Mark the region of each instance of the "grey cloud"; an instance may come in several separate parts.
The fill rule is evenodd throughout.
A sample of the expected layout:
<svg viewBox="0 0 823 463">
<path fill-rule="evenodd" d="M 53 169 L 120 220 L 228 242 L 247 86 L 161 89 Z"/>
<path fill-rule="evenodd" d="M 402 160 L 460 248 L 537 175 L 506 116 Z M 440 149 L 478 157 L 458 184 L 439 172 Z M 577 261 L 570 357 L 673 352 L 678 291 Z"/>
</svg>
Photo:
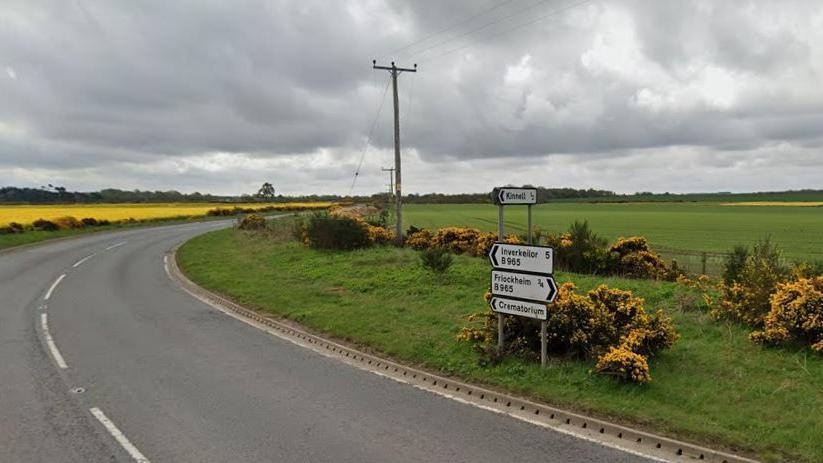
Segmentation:
<svg viewBox="0 0 823 463">
<path fill-rule="evenodd" d="M 139 1 L 75 2 L 10 0 L 0 12 L 0 69 L 9 67 L 17 78 L 0 72 L 0 168 L 9 184 L 68 169 L 86 170 L 89 181 L 114 183 L 125 177 L 170 188 L 190 177 L 190 186 L 205 189 L 209 180 L 223 176 L 191 168 L 173 176 L 134 173 L 134 165 L 157 170 L 164 160 L 206 159 L 214 153 L 234 153 L 253 159 L 308 159 L 325 149 L 336 155 L 314 166 L 294 186 L 325 188 L 335 180 L 346 186 L 357 161 L 388 76 L 370 69 L 370 60 L 500 2 L 375 0 L 358 2 L 298 1 Z M 420 63 L 420 73 L 401 75 L 401 113 L 404 148 L 415 152 L 422 172 L 431 164 L 430 175 L 446 175 L 443 164 L 529 157 L 542 163 L 548 154 L 567 154 L 577 161 L 633 158 L 634 153 L 690 146 L 707 151 L 701 158 L 718 170 L 742 168 L 723 153 L 739 152 L 769 162 L 778 156 L 763 148 L 783 143 L 802 153 L 822 147 L 823 93 L 819 83 L 823 68 L 823 34 L 815 28 L 814 18 L 823 15 L 823 6 L 811 0 L 782 1 L 664 2 L 649 0 L 606 0 L 587 4 L 504 34 L 499 33 L 571 4 L 560 0 L 538 3 L 512 0 L 461 26 L 456 33 L 440 35 L 381 60 L 397 59 L 400 64 Z M 392 147 L 389 100 L 373 138 L 369 157 Z M 666 156 L 685 156 L 681 150 L 654 157 L 652 168 L 667 169 Z M 460 36 L 460 32 L 480 27 L 492 18 L 501 21 L 477 33 Z M 589 171 L 593 186 L 611 187 Z M 363 176 L 378 191 L 383 179 Z M 457 190 L 476 190 L 466 183 Z M 618 162 L 613 169 L 629 169 Z"/>
</svg>

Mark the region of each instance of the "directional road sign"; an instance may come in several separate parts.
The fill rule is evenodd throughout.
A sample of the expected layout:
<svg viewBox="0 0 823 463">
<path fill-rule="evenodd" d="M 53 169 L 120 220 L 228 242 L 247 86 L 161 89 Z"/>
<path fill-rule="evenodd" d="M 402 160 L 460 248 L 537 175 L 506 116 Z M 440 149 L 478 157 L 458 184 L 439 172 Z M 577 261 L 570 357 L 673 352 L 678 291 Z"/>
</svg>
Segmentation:
<svg viewBox="0 0 823 463">
<path fill-rule="evenodd" d="M 494 312 L 520 316 L 542 320 L 547 320 L 548 316 L 547 307 L 546 303 L 539 303 L 515 300 L 498 297 L 492 297 L 490 301 L 490 306 Z"/>
<path fill-rule="evenodd" d="M 548 303 L 553 302 L 557 294 L 557 287 L 554 279 L 550 276 L 520 273 L 498 270 L 492 270 L 491 275 L 491 279 L 492 295 L 538 302 Z"/>
<path fill-rule="evenodd" d="M 531 188 L 513 188 L 504 187 L 496 189 L 493 195 L 495 202 L 500 205 L 527 204 L 536 204 L 537 200 L 537 189 Z"/>
<path fill-rule="evenodd" d="M 548 275 L 553 273 L 553 250 L 551 247 L 497 243 L 493 245 L 488 255 L 491 264 L 494 268 L 543 274 Z"/>
</svg>

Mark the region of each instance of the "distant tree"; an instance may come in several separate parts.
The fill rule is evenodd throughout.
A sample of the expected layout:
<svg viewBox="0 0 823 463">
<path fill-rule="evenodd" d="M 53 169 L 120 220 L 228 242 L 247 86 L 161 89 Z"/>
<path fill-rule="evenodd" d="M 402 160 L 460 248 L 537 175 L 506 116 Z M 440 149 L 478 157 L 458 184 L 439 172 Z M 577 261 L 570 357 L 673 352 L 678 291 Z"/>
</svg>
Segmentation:
<svg viewBox="0 0 823 463">
<path fill-rule="evenodd" d="M 270 200 L 275 197 L 275 190 L 272 184 L 266 181 L 261 187 L 256 194 L 256 198 Z"/>
</svg>

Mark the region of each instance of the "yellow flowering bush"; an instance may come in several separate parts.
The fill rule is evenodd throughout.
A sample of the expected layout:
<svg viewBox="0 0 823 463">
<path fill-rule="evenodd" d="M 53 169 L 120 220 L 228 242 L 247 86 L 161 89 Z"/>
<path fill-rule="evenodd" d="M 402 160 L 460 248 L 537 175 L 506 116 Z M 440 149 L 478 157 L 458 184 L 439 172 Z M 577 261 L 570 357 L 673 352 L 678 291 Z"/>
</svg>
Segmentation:
<svg viewBox="0 0 823 463">
<path fill-rule="evenodd" d="M 438 230 L 431 240 L 431 247 L 441 247 L 456 254 L 477 255 L 477 244 L 479 239 L 483 236 L 483 232 L 475 228 L 453 227 L 446 227 Z"/>
<path fill-rule="evenodd" d="M 395 238 L 395 233 L 387 228 L 365 224 L 367 228 L 368 233 L 369 241 L 374 244 L 388 244 L 392 242 Z"/>
<path fill-rule="evenodd" d="M 431 247 L 432 237 L 432 233 L 427 229 L 421 229 L 412 233 L 408 236 L 406 241 L 406 245 L 413 249 L 418 250 L 422 250 L 427 249 Z"/>
<path fill-rule="evenodd" d="M 777 287 L 787 276 L 787 271 L 779 264 L 779 254 L 776 248 L 766 240 L 755 245 L 751 254 L 749 254 L 738 273 L 730 283 L 722 282 L 718 285 L 719 294 L 715 300 L 706 299 L 711 303 L 711 316 L 716 319 L 724 318 L 740 321 L 751 326 L 762 326 L 766 315 L 771 311 L 770 299 Z"/>
<path fill-rule="evenodd" d="M 84 224 L 79 220 L 72 216 L 64 216 L 53 219 L 53 222 L 57 225 L 59 229 L 76 229 L 83 228 Z"/>
<path fill-rule="evenodd" d="M 647 358 L 624 347 L 610 347 L 607 353 L 599 357 L 595 367 L 595 371 L 600 374 L 611 375 L 625 381 L 629 381 L 637 383 L 649 383 L 651 380 Z"/>
<path fill-rule="evenodd" d="M 764 330 L 751 333 L 751 339 L 757 342 L 765 344 L 781 344 L 794 341 L 808 343 L 815 352 L 823 353 L 823 276 L 822 277 L 804 278 L 779 284 L 770 301 L 770 310 L 764 319 Z"/>
<path fill-rule="evenodd" d="M 267 223 L 266 219 L 262 216 L 258 214 L 250 214 L 245 216 L 238 220 L 237 225 L 238 228 L 244 230 L 261 230 L 267 228 Z"/>
<path fill-rule="evenodd" d="M 548 346 L 551 352 L 559 354 L 569 354 L 583 358 L 598 359 L 595 372 L 618 376 L 623 379 L 638 382 L 647 382 L 651 379 L 648 373 L 648 357 L 661 350 L 672 346 L 679 337 L 670 319 L 661 310 L 652 315 L 645 312 L 643 299 L 635 296 L 630 292 L 612 288 L 602 285 L 584 294 L 577 294 L 575 284 L 566 283 L 560 286 L 556 301 L 548 306 L 549 317 L 547 323 Z M 521 317 L 506 316 L 505 321 L 507 352 L 536 358 L 540 348 L 539 328 L 531 320 Z M 490 311 L 470 317 L 471 325 L 462 329 L 458 335 L 458 340 L 474 343 L 484 352 L 496 343 L 497 317 L 495 313 Z M 487 291 L 486 300 L 492 296 Z"/>
<path fill-rule="evenodd" d="M 609 248 L 609 252 L 614 260 L 614 272 L 624 276 L 635 278 L 662 279 L 668 279 L 668 268 L 662 258 L 657 254 L 651 251 L 646 238 L 638 236 L 632 236 L 627 238 L 621 237 Z"/>
</svg>

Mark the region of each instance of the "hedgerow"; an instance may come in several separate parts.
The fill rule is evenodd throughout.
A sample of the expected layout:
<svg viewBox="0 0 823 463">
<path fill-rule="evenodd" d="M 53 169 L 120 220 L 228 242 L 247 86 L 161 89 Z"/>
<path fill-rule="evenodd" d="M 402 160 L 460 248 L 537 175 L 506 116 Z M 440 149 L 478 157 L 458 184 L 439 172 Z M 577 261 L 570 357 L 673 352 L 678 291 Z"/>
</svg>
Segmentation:
<svg viewBox="0 0 823 463">
<path fill-rule="evenodd" d="M 609 246 L 606 240 L 597 236 L 585 221 L 572 223 L 567 233 L 551 234 L 539 231 L 535 234 L 537 238 L 536 242 L 551 246 L 554 250 L 555 268 L 578 273 L 617 275 L 627 277 L 675 281 L 683 272 L 674 260 L 669 265 L 656 253 L 651 250 L 646 238 L 638 236 L 622 237 Z M 434 231 L 410 227 L 405 245 L 417 251 L 433 247 L 441 247 L 455 254 L 474 256 L 486 256 L 492 247 L 498 240 L 498 235 L 473 228 L 459 227 L 445 227 Z M 505 243 L 524 244 L 524 235 L 506 235 Z"/>
</svg>

